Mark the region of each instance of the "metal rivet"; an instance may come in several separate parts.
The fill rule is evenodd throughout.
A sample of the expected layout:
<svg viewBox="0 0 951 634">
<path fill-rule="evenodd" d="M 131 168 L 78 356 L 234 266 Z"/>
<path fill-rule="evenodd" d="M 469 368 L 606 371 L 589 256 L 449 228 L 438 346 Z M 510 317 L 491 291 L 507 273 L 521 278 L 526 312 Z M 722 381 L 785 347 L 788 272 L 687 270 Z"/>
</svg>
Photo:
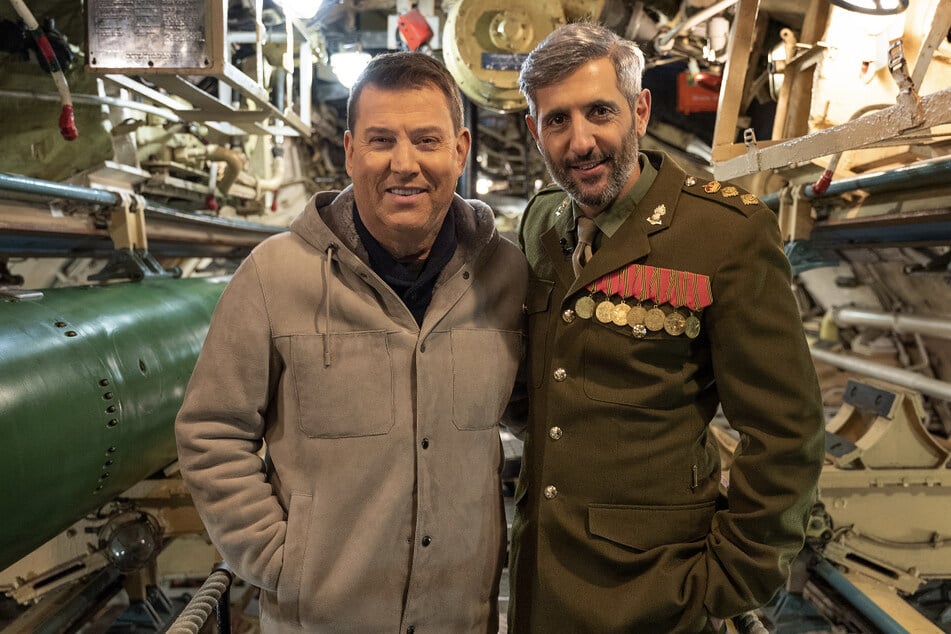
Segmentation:
<svg viewBox="0 0 951 634">
<path fill-rule="evenodd" d="M 107 423 L 107 427 L 112 428 L 118 425 L 119 421 L 116 419 L 110 419 Z"/>
<path fill-rule="evenodd" d="M 109 385 L 109 380 L 104 378 L 99 381 L 99 385 L 104 387 Z"/>
<path fill-rule="evenodd" d="M 114 405 L 110 405 L 104 410 L 108 413 L 113 413 L 117 411 L 117 407 Z"/>
<path fill-rule="evenodd" d="M 77 336 L 78 333 L 75 331 L 67 331 L 66 333 L 65 331 L 65 336 L 69 337 L 73 337 Z"/>
<path fill-rule="evenodd" d="M 67 326 L 68 325 L 67 322 L 59 321 L 58 321 L 54 323 L 56 327 L 63 328 Z"/>
</svg>

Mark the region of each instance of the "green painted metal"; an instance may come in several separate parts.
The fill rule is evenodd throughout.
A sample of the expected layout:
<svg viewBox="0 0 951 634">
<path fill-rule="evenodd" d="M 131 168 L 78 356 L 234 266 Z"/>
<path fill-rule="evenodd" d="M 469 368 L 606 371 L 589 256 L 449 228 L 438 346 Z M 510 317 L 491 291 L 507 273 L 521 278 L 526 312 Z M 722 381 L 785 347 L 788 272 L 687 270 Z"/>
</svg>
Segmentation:
<svg viewBox="0 0 951 634">
<path fill-rule="evenodd" d="M 40 299 L 0 299 L 0 519 L 0 571 L 133 485 L 175 460 L 173 424 L 214 308 L 227 280 L 219 279 L 162 280 L 45 290 Z"/>
</svg>

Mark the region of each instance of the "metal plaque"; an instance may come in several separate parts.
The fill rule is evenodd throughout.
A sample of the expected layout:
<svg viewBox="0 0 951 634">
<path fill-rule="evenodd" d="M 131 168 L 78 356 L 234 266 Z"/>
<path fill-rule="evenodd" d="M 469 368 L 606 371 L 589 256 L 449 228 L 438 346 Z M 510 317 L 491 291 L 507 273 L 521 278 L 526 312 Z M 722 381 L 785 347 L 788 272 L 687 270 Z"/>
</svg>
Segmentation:
<svg viewBox="0 0 951 634">
<path fill-rule="evenodd" d="M 87 15 L 86 20 L 88 51 L 87 62 L 91 70 L 134 69 L 164 71 L 196 70 L 210 68 L 214 56 L 210 50 L 209 12 L 206 0 L 165 0 L 158 2 L 151 0 L 87 0 Z"/>
</svg>

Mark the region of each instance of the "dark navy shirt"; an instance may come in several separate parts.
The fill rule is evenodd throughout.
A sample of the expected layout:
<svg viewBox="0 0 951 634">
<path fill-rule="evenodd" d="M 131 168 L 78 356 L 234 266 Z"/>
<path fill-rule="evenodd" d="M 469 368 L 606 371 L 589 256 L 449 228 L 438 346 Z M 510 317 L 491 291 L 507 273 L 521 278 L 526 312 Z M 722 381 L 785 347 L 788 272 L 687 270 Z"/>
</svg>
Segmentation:
<svg viewBox="0 0 951 634">
<path fill-rule="evenodd" d="M 358 234 L 368 253 L 370 266 L 398 295 L 413 315 L 418 325 L 422 323 L 423 317 L 431 301 L 436 280 L 439 274 L 452 257 L 457 245 L 454 221 L 451 211 L 447 215 L 426 259 L 420 267 L 417 263 L 411 266 L 399 262 L 373 237 L 363 223 L 354 205 L 353 212 L 353 219 Z"/>
</svg>

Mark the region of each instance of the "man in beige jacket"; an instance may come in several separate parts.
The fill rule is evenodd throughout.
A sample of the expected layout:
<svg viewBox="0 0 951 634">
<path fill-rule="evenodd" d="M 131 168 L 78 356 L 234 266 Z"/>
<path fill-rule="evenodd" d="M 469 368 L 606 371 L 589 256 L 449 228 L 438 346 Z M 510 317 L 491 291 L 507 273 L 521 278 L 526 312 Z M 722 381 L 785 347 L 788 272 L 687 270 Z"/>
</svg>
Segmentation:
<svg viewBox="0 0 951 634">
<path fill-rule="evenodd" d="M 522 348 L 522 314 L 528 267 L 518 248 L 498 236 L 490 208 L 453 194 L 470 146 L 470 132 L 462 127 L 462 98 L 444 66 L 422 53 L 397 53 L 375 57 L 352 90 L 344 141 L 351 188 L 316 195 L 286 233 L 261 243 L 240 267 L 220 300 L 176 423 L 181 469 L 211 538 L 235 573 L 261 589 L 261 624 L 264 632 L 494 633 L 498 630 L 497 595 L 506 535 L 498 475 L 502 458 L 497 424 L 512 388 Z"/>
</svg>

